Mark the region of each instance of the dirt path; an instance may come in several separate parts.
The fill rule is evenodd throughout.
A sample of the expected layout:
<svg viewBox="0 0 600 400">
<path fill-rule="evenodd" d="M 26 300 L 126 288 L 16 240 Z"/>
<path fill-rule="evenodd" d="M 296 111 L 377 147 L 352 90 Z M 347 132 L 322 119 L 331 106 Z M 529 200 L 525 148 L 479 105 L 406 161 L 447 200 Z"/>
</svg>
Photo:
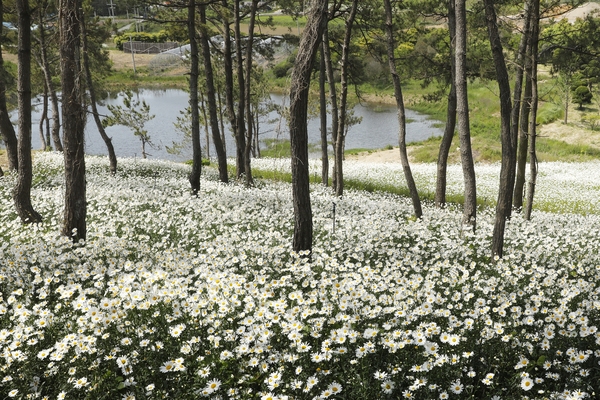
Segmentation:
<svg viewBox="0 0 600 400">
<path fill-rule="evenodd" d="M 560 16 L 557 16 L 556 19 L 567 19 L 570 23 L 574 23 L 578 19 L 583 19 L 589 15 L 594 13 L 596 17 L 600 9 L 600 4 L 596 3 L 590 3 L 586 3 Z"/>
</svg>

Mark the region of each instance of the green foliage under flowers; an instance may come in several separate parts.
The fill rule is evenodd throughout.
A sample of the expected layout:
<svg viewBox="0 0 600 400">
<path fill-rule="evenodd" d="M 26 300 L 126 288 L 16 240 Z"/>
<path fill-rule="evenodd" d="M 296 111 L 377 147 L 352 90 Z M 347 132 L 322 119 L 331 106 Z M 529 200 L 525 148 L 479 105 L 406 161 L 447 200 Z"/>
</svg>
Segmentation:
<svg viewBox="0 0 600 400">
<path fill-rule="evenodd" d="M 255 188 L 219 183 L 217 172 L 206 168 L 200 197 L 191 196 L 187 179 L 189 165 L 122 158 L 117 176 L 110 176 L 106 159 L 87 157 L 88 241 L 77 243 L 59 235 L 62 219 L 62 157 L 54 153 L 40 153 L 35 157 L 34 176 L 40 176 L 32 190 L 34 207 L 44 216 L 44 224 L 22 225 L 12 209 L 13 173 L 0 180 L 0 398 L 100 399 L 221 398 L 244 399 L 394 399 L 398 398 L 535 399 L 595 398 L 599 394 L 600 284 L 598 280 L 600 204 L 593 179 L 600 174 L 600 164 L 542 163 L 536 197 L 545 203 L 564 199 L 559 215 L 535 211 L 531 222 L 515 214 L 506 226 L 506 259 L 491 260 L 488 253 L 494 210 L 484 209 L 478 215 L 478 230 L 463 229 L 458 206 L 439 210 L 426 205 L 423 219 L 414 220 L 409 199 L 389 194 L 349 190 L 339 199 L 320 185 L 311 186 L 315 238 L 312 254 L 296 254 L 290 249 L 293 229 L 291 187 L 286 183 L 264 182 Z M 348 178 L 401 185 L 401 167 L 347 162 Z M 499 165 L 477 166 L 478 189 L 483 198 L 495 198 Z M 256 160 L 255 170 L 289 171 L 289 160 Z M 418 184 L 430 191 L 432 165 L 422 164 L 413 169 Z M 461 169 L 449 167 L 449 195 L 461 192 Z M 587 216 L 569 213 L 574 202 L 587 202 Z M 320 168 L 318 161 L 310 161 L 311 175 Z"/>
</svg>

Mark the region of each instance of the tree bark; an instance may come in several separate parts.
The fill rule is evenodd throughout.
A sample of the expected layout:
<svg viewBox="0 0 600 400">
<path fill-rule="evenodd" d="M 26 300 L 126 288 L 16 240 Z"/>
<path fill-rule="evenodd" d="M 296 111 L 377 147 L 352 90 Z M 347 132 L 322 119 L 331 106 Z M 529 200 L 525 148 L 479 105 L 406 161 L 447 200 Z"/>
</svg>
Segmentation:
<svg viewBox="0 0 600 400">
<path fill-rule="evenodd" d="M 525 68 L 526 72 L 525 77 L 525 87 L 523 99 L 521 106 L 519 128 L 519 143 L 517 151 L 517 165 L 514 194 L 513 207 L 520 212 L 523 208 L 526 168 L 528 149 L 528 142 L 529 138 L 528 134 L 531 105 L 532 88 L 531 73 L 531 44 L 529 42 L 527 52 L 527 59 Z"/>
<path fill-rule="evenodd" d="M 84 147 L 85 109 L 83 99 L 82 81 L 83 73 L 81 69 L 80 56 L 81 35 L 80 26 L 80 21 L 83 17 L 80 2 L 76 0 L 61 0 L 59 9 L 60 33 L 60 47 L 62 94 L 62 112 L 64 143 L 65 182 L 65 204 L 62 234 L 69 237 L 74 241 L 85 240 L 87 235 L 86 218 L 87 210 Z"/>
<path fill-rule="evenodd" d="M 58 96 L 52 80 L 51 65 L 48 56 L 47 46 L 48 48 L 46 33 L 44 27 L 44 23 L 42 14 L 44 7 L 40 8 L 39 29 L 40 59 L 40 64 L 44 79 L 45 86 L 49 94 L 52 107 L 52 127 L 51 134 L 54 147 L 56 151 L 63 152 L 63 147 L 60 136 L 60 112 Z"/>
<path fill-rule="evenodd" d="M 447 114 L 446 123 L 440 146 L 437 163 L 437 171 L 435 201 L 436 207 L 442 208 L 446 205 L 447 168 L 448 158 L 452 143 L 456 127 L 457 98 L 456 97 L 456 86 L 455 82 L 456 76 L 455 59 L 454 54 L 456 23 L 454 1 L 448 0 L 448 20 L 450 40 L 451 58 L 451 85 L 447 100 Z"/>
<path fill-rule="evenodd" d="M 466 9 L 465 0 L 455 0 L 456 20 L 456 32 L 455 37 L 456 47 L 455 51 L 456 71 L 457 111 L 458 130 L 460 141 L 460 149 L 464 181 L 464 193 L 463 224 L 469 224 L 475 231 L 476 227 L 476 211 L 477 207 L 476 192 L 476 181 L 470 135 L 469 109 L 467 91 L 466 64 Z"/>
<path fill-rule="evenodd" d="M 102 123 L 97 107 L 96 95 L 90 66 L 87 37 L 86 26 L 85 20 L 82 17 L 81 24 L 83 63 L 90 102 L 90 104 L 92 111 L 92 115 L 100 135 L 105 144 L 107 149 L 111 174 L 115 175 L 117 171 L 117 160 L 112 140 L 107 134 Z"/>
<path fill-rule="evenodd" d="M 213 69 L 208 38 L 206 30 L 206 4 L 200 6 L 200 21 L 202 25 L 200 28 L 200 40 L 202 51 L 207 91 L 207 100 L 211 131 L 213 143 L 217 154 L 217 158 L 220 182 L 228 183 L 227 158 L 219 127 L 219 121 L 215 90 Z"/>
<path fill-rule="evenodd" d="M 492 243 L 492 256 L 503 257 L 504 236 L 506 220 L 509 215 L 512 204 L 516 163 L 516 150 L 514 146 L 516 142 L 511 132 L 511 118 L 512 108 L 510 84 L 497 24 L 497 19 L 493 0 L 484 0 L 486 18 L 492 53 L 494 61 L 500 96 L 501 130 L 502 156 L 499 189 Z"/>
<path fill-rule="evenodd" d="M 18 171 L 18 143 L 16 134 L 10 118 L 7 106 L 6 91 L 8 73 L 5 69 L 2 49 L 0 47 L 0 133 L 4 142 L 6 150 L 9 170 L 14 171 Z M 0 0 L 0 26 L 4 26 L 2 24 L 4 20 L 3 15 L 3 2 Z"/>
<path fill-rule="evenodd" d="M 336 196 L 341 197 L 344 189 L 343 170 L 343 162 L 345 142 L 347 118 L 347 104 L 348 88 L 349 62 L 350 44 L 352 36 L 352 30 L 357 12 L 358 4 L 358 0 L 352 0 L 351 7 L 345 23 L 345 33 L 342 48 L 342 53 L 340 61 L 341 68 L 340 77 L 340 95 L 337 139 L 335 144 L 336 180 L 335 192 Z"/>
<path fill-rule="evenodd" d="M 234 91 L 232 52 L 231 40 L 230 23 L 228 15 L 228 0 L 222 0 L 222 14 L 224 43 L 223 54 L 225 81 L 225 100 L 228 118 L 231 126 L 231 130 L 233 133 L 236 140 L 236 178 L 239 179 L 241 176 L 242 166 L 240 163 L 240 158 L 237 152 L 237 148 L 239 148 L 238 137 L 237 119 L 235 110 Z"/>
<path fill-rule="evenodd" d="M 385 16 L 385 27 L 386 31 L 388 60 L 390 71 L 392 78 L 397 109 L 397 114 L 399 126 L 399 148 L 401 163 L 412 201 L 414 211 L 416 218 L 422 218 L 422 208 L 418 192 L 411 170 L 408 158 L 406 146 L 406 117 L 401 84 L 400 77 L 397 71 L 394 52 L 396 47 L 393 28 L 393 19 L 392 8 L 390 0 L 384 0 Z"/>
<path fill-rule="evenodd" d="M 324 28 L 327 22 L 327 0 L 314 0 L 307 19 L 307 23 L 299 45 L 297 56 L 291 79 L 290 96 L 290 118 L 289 123 L 291 147 L 292 190 L 295 222 L 293 240 L 293 251 L 312 251 L 313 228 L 309 184 L 308 147 L 307 113 L 310 79 L 313 62 L 318 46 L 321 42 Z"/>
<path fill-rule="evenodd" d="M 42 217 L 33 207 L 31 203 L 32 171 L 31 144 L 31 34 L 30 30 L 31 22 L 31 13 L 28 0 L 18 0 L 16 4 L 19 24 L 18 39 L 18 80 L 17 84 L 19 117 L 18 122 L 18 177 L 13 196 L 17 213 L 23 222 L 28 223 L 42 222 Z"/>
<path fill-rule="evenodd" d="M 51 134 L 52 140 L 54 144 L 54 150 L 59 152 L 63 152 L 63 147 L 60 135 L 61 124 L 60 119 L 60 109 L 58 97 L 54 85 L 50 84 L 49 89 L 51 109 L 52 109 L 52 125 Z"/>
<path fill-rule="evenodd" d="M 530 111 L 529 128 L 530 181 L 528 185 L 527 202 L 525 212 L 525 216 L 526 220 L 530 220 L 531 216 L 537 176 L 536 136 L 537 134 L 537 128 L 536 123 L 538 103 L 538 89 L 537 74 L 538 58 L 539 26 L 540 13 L 538 0 L 533 2 L 531 53 L 531 79 L 532 91 Z"/>
<path fill-rule="evenodd" d="M 242 46 L 242 41 L 240 27 L 240 19 L 242 18 L 240 8 L 240 0 L 234 0 L 234 31 L 236 59 L 237 81 L 240 94 L 238 100 L 236 128 L 235 135 L 237 148 L 236 153 L 237 179 L 241 179 L 242 175 L 246 173 L 245 152 L 246 146 L 245 107 L 245 91 L 244 68 Z"/>
<path fill-rule="evenodd" d="M 220 91 L 221 89 L 216 90 L 217 102 L 218 106 L 217 107 L 219 120 L 219 124 L 221 137 L 222 148 L 226 157 L 227 153 L 225 131 L 224 118 L 226 106 L 223 103 Z"/>
<path fill-rule="evenodd" d="M 322 168 L 321 173 L 322 184 L 327 187 L 329 184 L 329 169 L 328 148 L 327 121 L 326 76 L 326 67 L 324 51 L 325 42 L 320 47 L 320 57 L 319 80 L 320 108 L 321 153 Z"/>
<path fill-rule="evenodd" d="M 253 127 L 253 121 L 251 107 L 252 69 L 253 53 L 254 31 L 256 12 L 258 4 L 258 0 L 252 0 L 248 26 L 248 32 L 246 49 L 245 68 L 245 72 L 244 93 L 246 110 L 245 111 L 247 123 L 245 148 L 244 155 L 244 159 L 245 181 L 247 186 L 253 185 L 253 182 L 251 168 L 251 153 L 253 142 L 253 136 L 254 132 Z M 257 131 L 255 135 L 259 135 Z"/>
<path fill-rule="evenodd" d="M 519 129 L 521 117 L 520 114 L 523 109 L 524 111 L 522 98 L 523 96 L 523 80 L 528 63 L 527 58 L 527 52 L 529 45 L 531 12 L 530 9 L 530 2 L 533 0 L 525 0 L 524 6 L 525 14 L 523 31 L 519 46 L 516 62 L 515 83 L 513 93 L 513 99 L 511 119 L 511 134 L 513 141 L 512 145 L 516 153 L 515 162 L 518 166 L 519 150 Z M 523 200 L 521 196 L 518 196 L 513 189 L 513 206 L 508 210 L 507 218 L 510 218 L 512 208 L 519 209 L 522 207 L 522 201 L 517 205 L 515 201 L 519 197 Z M 518 187 L 518 173 L 516 170 L 515 185 L 515 191 Z M 525 93 L 527 90 L 527 82 L 526 84 Z"/>
<path fill-rule="evenodd" d="M 199 60 L 198 53 L 198 47 L 196 37 L 196 0 L 188 0 L 188 18 L 187 22 L 188 28 L 188 37 L 190 41 L 190 77 L 189 81 L 191 118 L 192 158 L 192 169 L 189 175 L 189 180 L 193 195 L 198 196 L 200 189 L 200 181 L 202 165 L 202 156 L 200 140 L 199 106 L 198 93 Z"/>
<path fill-rule="evenodd" d="M 330 111 L 331 121 L 332 143 L 333 147 L 334 163 L 332 175 L 332 185 L 334 192 L 337 185 L 337 167 L 340 161 L 337 160 L 337 154 L 335 150 L 337 141 L 338 123 L 338 112 L 339 110 L 337 100 L 337 91 L 335 83 L 334 71 L 329 44 L 328 26 L 325 26 L 323 34 L 323 51 L 325 62 L 326 75 L 329 88 Z"/>
<path fill-rule="evenodd" d="M 49 145 L 46 141 L 45 131 L 44 128 L 48 119 L 48 94 L 46 89 L 44 89 L 44 93 L 42 95 L 42 112 L 40 117 L 39 126 L 39 131 L 41 147 L 41 150 L 45 151 L 49 149 Z"/>
</svg>

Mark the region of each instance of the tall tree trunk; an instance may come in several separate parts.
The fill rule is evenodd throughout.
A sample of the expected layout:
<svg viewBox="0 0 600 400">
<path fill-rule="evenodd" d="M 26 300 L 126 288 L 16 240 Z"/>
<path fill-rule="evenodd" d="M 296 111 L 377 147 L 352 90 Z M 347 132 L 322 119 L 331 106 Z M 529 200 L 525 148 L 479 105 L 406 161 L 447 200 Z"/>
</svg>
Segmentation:
<svg viewBox="0 0 600 400">
<path fill-rule="evenodd" d="M 17 137 L 8 112 L 6 95 L 8 74 L 4 66 L 3 51 L 0 47 L 0 134 L 5 145 L 8 163 L 8 169 L 14 171 L 18 171 L 18 144 Z M 3 1 L 0 0 L 0 26 L 3 26 Z M 1 36 L 4 30 L 0 30 L 0 34 Z"/>
<path fill-rule="evenodd" d="M 258 6 L 258 0 L 252 0 L 248 26 L 248 33 L 246 49 L 245 70 L 244 94 L 246 111 L 245 109 L 247 124 L 245 149 L 244 154 L 245 180 L 247 186 L 251 186 L 253 182 L 251 170 L 251 152 L 253 144 L 253 121 L 251 109 L 252 68 L 253 60 L 252 53 L 253 55 L 254 30 L 257 6 Z M 257 131 L 255 135 L 259 135 Z"/>
<path fill-rule="evenodd" d="M 515 162 L 518 166 L 519 150 L 519 129 L 521 117 L 520 113 L 523 108 L 522 95 L 523 97 L 523 78 L 529 62 L 527 60 L 527 51 L 529 46 L 531 13 L 530 8 L 530 2 L 533 0 L 525 0 L 524 6 L 525 14 L 523 31 L 519 46 L 516 62 L 515 83 L 513 93 L 513 101 L 511 119 L 511 134 L 513 141 L 513 149 L 516 151 Z M 518 210 L 522 207 L 522 195 L 518 196 L 513 189 L 513 207 Z M 515 185 L 515 189 L 519 188 L 518 181 L 518 173 L 516 170 Z M 512 207 L 508 210 L 507 218 L 510 218 Z M 521 201 L 518 205 L 514 203 L 519 197 Z M 527 90 L 527 82 L 526 84 L 525 93 Z"/>
<path fill-rule="evenodd" d="M 62 112 L 64 143 L 65 182 L 65 204 L 62 234 L 69 237 L 74 241 L 85 240 L 87 235 L 86 220 L 87 209 L 86 204 L 86 187 L 84 145 L 85 113 L 82 85 L 83 72 L 81 68 L 80 55 L 81 35 L 80 20 L 84 17 L 79 0 L 61 0 L 59 9 L 60 33 L 60 47 L 62 96 Z"/>
<path fill-rule="evenodd" d="M 525 185 L 526 169 L 529 136 L 528 136 L 530 112 L 531 108 L 532 85 L 531 76 L 531 43 L 528 43 L 527 56 L 525 71 L 526 69 L 524 97 L 521 105 L 519 129 L 519 142 L 517 152 L 517 167 L 515 183 L 513 206 L 520 212 L 523 208 L 524 189 Z"/>
<path fill-rule="evenodd" d="M 445 206 L 446 202 L 447 176 L 447 168 L 448 158 L 456 127 L 456 115 L 457 109 L 456 86 L 455 81 L 456 73 L 454 51 L 456 26 L 454 0 L 448 0 L 448 23 L 449 27 L 451 58 L 450 62 L 451 70 L 451 85 L 447 100 L 447 114 L 446 123 L 438 155 L 437 168 L 435 203 L 436 207 L 441 208 Z"/>
<path fill-rule="evenodd" d="M 237 119 L 235 109 L 234 92 L 233 88 L 234 84 L 233 79 L 233 59 L 231 42 L 230 25 L 228 14 L 228 0 L 222 0 L 222 14 L 224 42 L 223 51 L 224 70 L 225 80 L 225 100 L 228 118 L 231 126 L 231 130 L 236 140 L 236 175 L 239 180 L 242 166 L 239 164 L 240 158 L 237 150 L 239 147 L 237 129 Z"/>
<path fill-rule="evenodd" d="M 46 88 L 50 96 L 50 100 L 52 105 L 52 129 L 51 134 L 55 150 L 61 152 L 63 151 L 63 147 L 60 136 L 60 112 L 58 96 L 52 80 L 52 75 L 50 62 L 48 56 L 47 48 L 48 46 L 46 32 L 44 28 L 43 13 L 44 6 L 39 9 L 39 34 L 40 56 L 40 63 Z"/>
<path fill-rule="evenodd" d="M 476 211 L 477 207 L 476 192 L 476 182 L 470 135 L 469 108 L 467 90 L 466 65 L 466 0 L 455 0 L 456 21 L 455 48 L 456 72 L 457 112 L 458 130 L 459 134 L 461 159 L 464 179 L 464 194 L 463 223 L 472 226 L 474 231 L 476 228 Z"/>
<path fill-rule="evenodd" d="M 510 84 L 497 24 L 497 19 L 493 0 L 484 0 L 486 18 L 492 53 L 496 71 L 496 78 L 498 83 L 500 96 L 501 130 L 502 155 L 499 190 L 492 243 L 492 254 L 499 257 L 503 256 L 504 235 L 506 220 L 512 206 L 516 163 L 516 150 L 514 146 L 516 142 L 511 132 L 511 118 L 512 108 Z"/>
<path fill-rule="evenodd" d="M 320 48 L 320 58 L 319 81 L 320 105 L 321 156 L 322 165 L 321 174 L 322 184 L 327 187 L 329 183 L 329 169 L 328 148 L 327 121 L 326 76 L 326 67 L 324 51 L 325 42 Z"/>
<path fill-rule="evenodd" d="M 227 152 L 224 121 L 225 110 L 225 106 L 223 103 L 220 90 L 216 90 L 217 100 L 218 107 L 217 105 L 219 121 L 220 132 L 221 138 L 221 146 L 223 150 L 225 157 L 225 169 L 227 166 Z"/>
<path fill-rule="evenodd" d="M 111 174 L 116 174 L 117 170 L 117 160 L 112 140 L 107 134 L 102 123 L 97 107 L 96 95 L 90 65 L 88 50 L 87 32 L 85 20 L 82 17 L 81 24 L 83 63 L 90 103 L 94 120 L 100 135 L 105 144 L 107 149 Z"/>
<path fill-rule="evenodd" d="M 46 135 L 44 131 L 45 126 L 49 125 L 48 112 L 48 101 L 49 95 L 48 86 L 44 84 L 43 95 L 42 112 L 39 123 L 39 130 L 41 146 L 41 149 L 45 151 L 51 149 L 50 141 L 46 141 Z M 40 4 L 37 8 L 38 18 L 38 27 L 39 39 L 38 37 L 40 53 L 46 53 L 45 45 L 47 47 L 45 36 L 46 38 L 44 19 L 46 8 L 44 5 Z M 37 59 L 36 60 L 42 71 L 44 71 L 44 65 L 41 58 Z M 48 131 L 47 136 L 51 135 Z"/>
<path fill-rule="evenodd" d="M 411 171 L 406 148 L 406 116 L 400 78 L 396 68 L 394 52 L 396 47 L 394 36 L 393 17 L 391 4 L 390 0 L 384 0 L 385 16 L 385 24 L 387 43 L 387 49 L 388 61 L 393 83 L 396 103 L 399 126 L 399 149 L 401 162 L 411 197 L 416 218 L 422 218 L 422 213 L 421 204 L 417 188 Z"/>
<path fill-rule="evenodd" d="M 334 192 L 337 185 L 337 167 L 342 160 L 337 160 L 337 154 L 335 150 L 337 141 L 338 123 L 338 113 L 337 91 L 335 82 L 334 71 L 329 44 L 328 26 L 325 26 L 323 36 L 323 51 L 325 62 L 326 73 L 329 90 L 331 125 L 332 138 L 334 161 L 332 176 L 332 185 Z"/>
<path fill-rule="evenodd" d="M 46 89 L 42 96 L 42 112 L 40 118 L 39 124 L 40 146 L 41 150 L 46 151 L 48 148 L 48 142 L 47 144 L 44 130 L 45 124 L 48 119 L 48 95 Z"/>
<path fill-rule="evenodd" d="M 290 117 L 289 124 L 291 147 L 292 190 L 295 222 L 293 240 L 293 250 L 298 252 L 303 251 L 312 251 L 313 228 L 309 184 L 308 148 L 307 113 L 311 71 L 317 48 L 322 40 L 323 31 L 327 22 L 327 0 L 313 0 L 311 8 L 307 18 L 307 23 L 299 45 L 297 56 L 291 79 L 290 96 Z"/>
<path fill-rule="evenodd" d="M 347 103 L 348 89 L 349 67 L 349 62 L 350 44 L 352 35 L 352 31 L 358 7 L 358 0 L 352 0 L 351 7 L 345 23 L 345 32 L 340 63 L 341 67 L 340 80 L 340 95 L 337 139 L 335 144 L 336 178 L 335 194 L 339 197 L 343 195 L 344 186 L 343 173 L 343 162 L 345 142 L 347 118 Z"/>
<path fill-rule="evenodd" d="M 259 136 L 259 127 L 260 123 L 259 118 L 259 110 L 255 108 L 252 109 L 254 110 L 252 113 L 253 118 L 252 118 L 254 125 L 254 132 L 257 132 L 254 136 L 254 140 L 253 155 L 256 159 L 261 157 L 260 143 Z"/>
<path fill-rule="evenodd" d="M 202 156 L 200 140 L 199 106 L 198 91 L 199 62 L 198 51 L 198 47 L 196 37 L 196 0 L 188 0 L 188 18 L 187 22 L 188 28 L 188 37 L 190 41 L 190 61 L 191 59 L 189 86 L 190 94 L 191 124 L 192 150 L 193 154 L 192 169 L 189 175 L 189 180 L 193 195 L 198 196 L 200 189 L 200 181 L 202 165 Z"/>
<path fill-rule="evenodd" d="M 208 114 L 207 116 L 207 112 L 206 101 L 207 103 L 206 97 L 202 89 L 199 84 L 199 111 L 202 115 L 203 125 L 205 136 L 205 144 L 206 142 L 205 151 L 205 157 L 210 160 L 210 133 L 209 125 L 210 123 Z"/>
<path fill-rule="evenodd" d="M 52 127 L 51 132 L 52 140 L 54 144 L 54 150 L 59 152 L 63 152 L 63 147 L 60 135 L 61 124 L 60 121 L 60 108 L 59 103 L 58 96 L 54 87 L 51 83 L 49 87 L 50 100 L 52 111 Z"/>
<path fill-rule="evenodd" d="M 539 29 L 539 24 L 540 14 L 538 1 L 533 1 L 532 29 L 531 52 L 531 77 L 532 91 L 530 111 L 529 128 L 530 181 L 528 186 L 527 201 L 525 212 L 525 218 L 530 221 L 531 217 L 534 196 L 537 177 L 537 167 L 536 144 L 537 129 L 536 125 L 538 102 L 538 86 L 537 77 L 538 55 Z"/>
<path fill-rule="evenodd" d="M 234 30 L 235 42 L 236 64 L 238 86 L 240 95 L 238 100 L 236 128 L 235 134 L 237 147 L 236 157 L 237 173 L 237 178 L 241 179 L 242 175 L 246 173 L 245 152 L 246 146 L 245 107 L 245 92 L 244 67 L 240 26 L 241 19 L 240 0 L 234 0 Z"/>
<path fill-rule="evenodd" d="M 18 109 L 19 113 L 18 126 L 18 177 L 13 196 L 17 213 L 24 223 L 35 223 L 43 221 L 41 215 L 33 209 L 31 202 L 32 172 L 31 143 L 31 34 L 30 30 L 31 22 L 31 13 L 28 0 L 18 0 L 16 4 L 19 24 L 18 39 L 18 81 L 17 85 L 18 95 Z"/>
</svg>

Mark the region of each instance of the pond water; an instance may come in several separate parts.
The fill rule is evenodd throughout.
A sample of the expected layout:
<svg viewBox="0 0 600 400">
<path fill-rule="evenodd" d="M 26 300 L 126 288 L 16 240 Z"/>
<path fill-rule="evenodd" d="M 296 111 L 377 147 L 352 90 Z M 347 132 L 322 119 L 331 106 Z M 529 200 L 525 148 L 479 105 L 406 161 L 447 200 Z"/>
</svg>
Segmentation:
<svg viewBox="0 0 600 400">
<path fill-rule="evenodd" d="M 180 142 L 184 135 L 174 127 L 174 123 L 188 105 L 189 96 L 186 91 L 177 89 L 155 90 L 144 89 L 134 94 L 134 98 L 146 101 L 150 107 L 150 112 L 156 116 L 145 125 L 156 148 L 146 148 L 151 158 L 169 159 L 175 161 L 182 161 L 190 158 L 191 149 L 184 149 L 180 155 L 169 154 L 164 146 L 172 146 L 174 141 Z M 346 140 L 346 149 L 364 148 L 369 149 L 379 149 L 389 145 L 398 146 L 398 126 L 396 108 L 387 105 L 359 104 L 354 109 L 354 116 L 362 118 L 362 122 L 349 128 Z M 427 116 L 407 109 L 407 142 L 423 141 L 430 137 L 442 135 L 442 130 L 439 126 L 439 121 L 431 120 Z M 113 126 L 105 129 L 112 140 L 118 157 L 141 157 L 141 143 L 131 130 L 123 126 Z M 260 139 L 289 139 L 286 119 L 280 118 L 276 112 L 272 112 L 260 121 Z M 86 133 L 86 153 L 96 155 L 106 155 L 106 150 L 92 117 L 87 120 Z M 34 107 L 32 133 L 32 148 L 40 149 L 39 126 L 41 107 Z M 320 143 L 320 123 L 318 118 L 309 120 L 309 143 L 317 145 Z M 235 156 L 235 140 L 226 125 L 226 148 L 229 156 Z M 282 96 L 273 94 L 270 100 L 276 104 L 287 106 L 290 100 Z M 121 105 L 123 94 L 104 100 L 104 104 Z M 104 115 L 109 114 L 106 105 L 99 105 L 99 113 Z M 201 139 L 204 150 L 205 134 L 202 128 Z M 215 151 L 211 148 L 210 155 L 215 156 Z"/>
</svg>

